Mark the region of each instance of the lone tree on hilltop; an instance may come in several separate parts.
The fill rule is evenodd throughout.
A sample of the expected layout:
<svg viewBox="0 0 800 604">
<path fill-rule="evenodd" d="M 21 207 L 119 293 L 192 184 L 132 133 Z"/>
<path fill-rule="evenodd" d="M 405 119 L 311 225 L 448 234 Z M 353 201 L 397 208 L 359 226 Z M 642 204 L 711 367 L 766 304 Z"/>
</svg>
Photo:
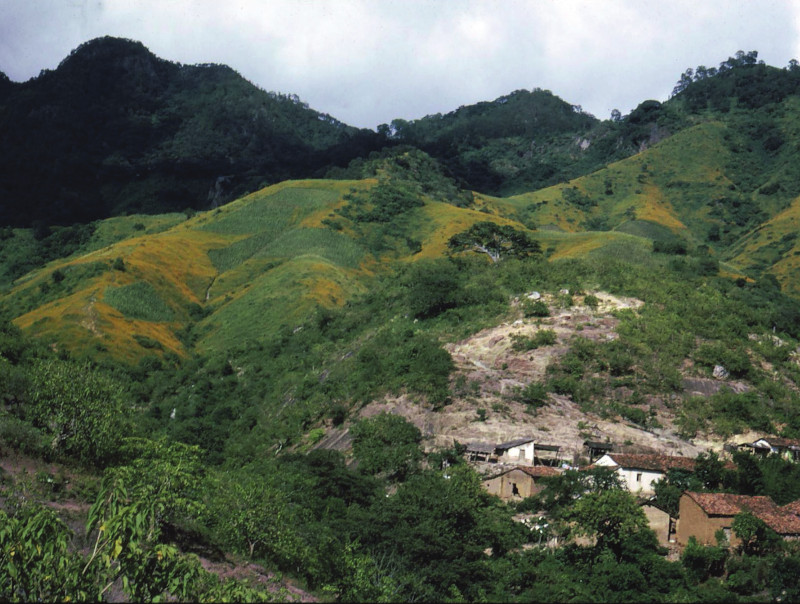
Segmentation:
<svg viewBox="0 0 800 604">
<path fill-rule="evenodd" d="M 468 229 L 451 237 L 447 245 L 453 252 L 466 251 L 474 251 L 487 254 L 495 263 L 501 260 L 503 256 L 509 256 L 520 258 L 541 253 L 541 248 L 538 242 L 532 239 L 528 234 L 509 225 L 499 225 L 492 222 L 485 221 L 474 224 Z"/>
</svg>

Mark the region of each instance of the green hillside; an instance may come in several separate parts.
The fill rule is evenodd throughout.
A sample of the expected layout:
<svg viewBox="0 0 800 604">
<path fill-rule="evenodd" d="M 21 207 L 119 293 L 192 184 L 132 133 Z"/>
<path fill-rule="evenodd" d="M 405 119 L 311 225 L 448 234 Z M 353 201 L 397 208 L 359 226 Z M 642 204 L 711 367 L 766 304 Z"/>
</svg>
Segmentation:
<svg viewBox="0 0 800 604">
<path fill-rule="evenodd" d="M 686 71 L 668 102 L 646 101 L 628 115 L 601 122 L 544 90 L 519 91 L 491 102 L 359 133 L 290 99 L 260 92 L 224 66 L 181 66 L 162 61 L 136 43 L 104 38 L 80 47 L 55 71 L 22 85 L 0 82 L 0 127 L 21 137 L 9 120 L 27 102 L 43 111 L 19 157 L 39 158 L 18 176 L 6 165 L 0 184 L 16 204 L 0 227 L 0 600 L 277 601 L 784 601 L 800 595 L 800 551 L 751 512 L 736 515 L 733 541 L 722 532 L 713 546 L 690 542 L 679 552 L 660 546 L 643 510 L 644 503 L 676 517 L 683 491 L 771 497 L 776 506 L 800 501 L 800 464 L 775 456 L 760 457 L 723 447 L 767 435 L 800 440 L 800 309 L 798 227 L 800 208 L 798 69 L 762 66 L 754 53 L 739 53 L 716 68 Z M 558 446 L 565 472 L 537 479 L 540 493 L 503 502 L 485 490 L 492 471 L 464 460 L 465 445 L 528 438 Z M 646 501 L 625 489 L 613 471 L 589 466 L 585 443 L 600 439 L 622 452 L 693 456 L 695 472 L 668 472 Z M 124 153 L 109 145 L 102 125 L 64 151 L 70 131 L 53 128 L 79 111 L 87 90 L 98 99 L 93 109 L 119 131 Z M 217 206 L 198 212 L 210 174 L 223 175 L 237 171 Z M 28 224 L 46 214 L 77 218 L 70 200 L 88 191 L 86 221 L 68 225 Z M 239 129 L 241 115 L 254 115 L 254 134 Z M 63 101 L 42 105 L 42 96 L 63 89 Z M 106 168 L 90 186 L 98 162 Z"/>
</svg>

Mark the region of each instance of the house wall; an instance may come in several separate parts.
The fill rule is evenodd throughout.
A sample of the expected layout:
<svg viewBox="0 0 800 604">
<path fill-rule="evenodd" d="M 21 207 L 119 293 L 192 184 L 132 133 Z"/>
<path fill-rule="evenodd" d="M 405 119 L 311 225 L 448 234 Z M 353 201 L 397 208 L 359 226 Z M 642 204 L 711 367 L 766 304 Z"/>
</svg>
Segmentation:
<svg viewBox="0 0 800 604">
<path fill-rule="evenodd" d="M 631 493 L 639 493 L 645 495 L 650 495 L 654 494 L 653 483 L 663 478 L 664 474 L 660 472 L 654 471 L 625 468 L 620 467 L 617 472 L 623 482 L 623 484 Z"/>
<path fill-rule="evenodd" d="M 669 514 L 651 505 L 646 505 L 642 507 L 650 527 L 656 534 L 660 545 L 667 545 L 669 542 L 670 533 L 669 535 L 670 519 Z"/>
<path fill-rule="evenodd" d="M 535 484 L 533 477 L 520 470 L 513 470 L 482 482 L 484 487 L 490 494 L 496 495 L 504 500 L 519 499 L 531 496 L 541 491 L 543 486 Z M 514 494 L 514 485 L 516 485 L 518 494 Z"/>
<path fill-rule="evenodd" d="M 609 467 L 615 467 L 624 487 L 629 491 L 635 494 L 648 495 L 654 495 L 653 482 L 662 479 L 664 474 L 659 471 L 655 471 L 632 468 L 625 468 L 618 466 L 611 456 L 607 454 L 599 458 L 594 464 L 598 466 Z"/>
<path fill-rule="evenodd" d="M 503 456 L 506 459 L 510 461 L 533 462 L 534 456 L 534 450 L 535 442 L 530 442 L 516 447 L 509 448 Z"/>
<path fill-rule="evenodd" d="M 694 536 L 699 544 L 706 545 L 716 545 L 715 533 L 721 529 L 725 531 L 731 546 L 737 546 L 740 542 L 730 530 L 733 520 L 733 516 L 708 516 L 696 502 L 685 494 L 680 500 L 679 507 L 679 518 L 677 524 L 677 541 L 679 545 L 684 546 L 688 543 L 689 537 Z"/>
</svg>

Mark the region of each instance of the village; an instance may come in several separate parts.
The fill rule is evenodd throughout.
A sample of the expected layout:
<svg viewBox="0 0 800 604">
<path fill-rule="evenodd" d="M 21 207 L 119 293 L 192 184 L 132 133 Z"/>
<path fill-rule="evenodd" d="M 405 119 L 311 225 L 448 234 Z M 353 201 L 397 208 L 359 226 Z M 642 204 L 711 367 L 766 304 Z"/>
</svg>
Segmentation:
<svg viewBox="0 0 800 604">
<path fill-rule="evenodd" d="M 583 446 L 590 464 L 576 467 L 565 462 L 560 456 L 561 446 L 537 442 L 532 438 L 519 438 L 495 445 L 473 442 L 464 447 L 464 458 L 483 475 L 482 485 L 487 492 L 507 502 L 518 502 L 538 494 L 545 488 L 546 479 L 570 470 L 586 471 L 595 468 L 613 469 L 623 487 L 635 496 L 660 544 L 676 554 L 683 550 L 692 536 L 700 545 L 715 545 L 721 530 L 731 547 L 739 545 L 741 541 L 732 530 L 734 518 L 742 512 L 748 512 L 758 518 L 785 540 L 800 540 L 800 499 L 779 507 L 770 497 L 723 493 L 684 491 L 680 497 L 678 514 L 674 515 L 663 509 L 655 499 L 655 484 L 666 477 L 670 470 L 680 470 L 690 474 L 695 471 L 697 460 L 689 457 L 657 454 L 616 453 L 612 442 L 584 441 Z M 726 469 L 736 469 L 729 456 L 737 450 L 764 457 L 774 455 L 795 462 L 800 461 L 800 439 L 765 436 L 754 441 L 725 445 L 722 456 Z M 534 524 L 542 515 L 521 514 L 517 519 L 537 529 L 540 525 Z M 547 545 L 558 546 L 558 538 L 551 538 Z"/>
</svg>

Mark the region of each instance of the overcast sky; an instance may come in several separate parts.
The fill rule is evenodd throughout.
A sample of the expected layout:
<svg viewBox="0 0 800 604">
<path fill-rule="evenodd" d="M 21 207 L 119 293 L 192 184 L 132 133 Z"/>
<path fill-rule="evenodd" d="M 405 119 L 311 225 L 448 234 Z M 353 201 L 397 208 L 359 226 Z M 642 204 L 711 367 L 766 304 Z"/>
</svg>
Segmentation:
<svg viewBox="0 0 800 604">
<path fill-rule="evenodd" d="M 681 72 L 697 65 L 715 66 L 739 50 L 756 50 L 766 63 L 781 67 L 800 55 L 800 0 L 209 0 L 0 0 L 0 69 L 15 81 L 25 81 L 45 69 L 53 69 L 77 44 L 108 34 L 138 40 L 163 59 L 185 63 L 225 63 L 265 90 L 295 94 L 314 108 L 352 125 L 372 128 L 396 118 L 413 119 L 498 97 L 518 89 L 544 88 L 603 119 L 616 107 L 624 114 L 646 99 L 666 100 Z"/>
</svg>

